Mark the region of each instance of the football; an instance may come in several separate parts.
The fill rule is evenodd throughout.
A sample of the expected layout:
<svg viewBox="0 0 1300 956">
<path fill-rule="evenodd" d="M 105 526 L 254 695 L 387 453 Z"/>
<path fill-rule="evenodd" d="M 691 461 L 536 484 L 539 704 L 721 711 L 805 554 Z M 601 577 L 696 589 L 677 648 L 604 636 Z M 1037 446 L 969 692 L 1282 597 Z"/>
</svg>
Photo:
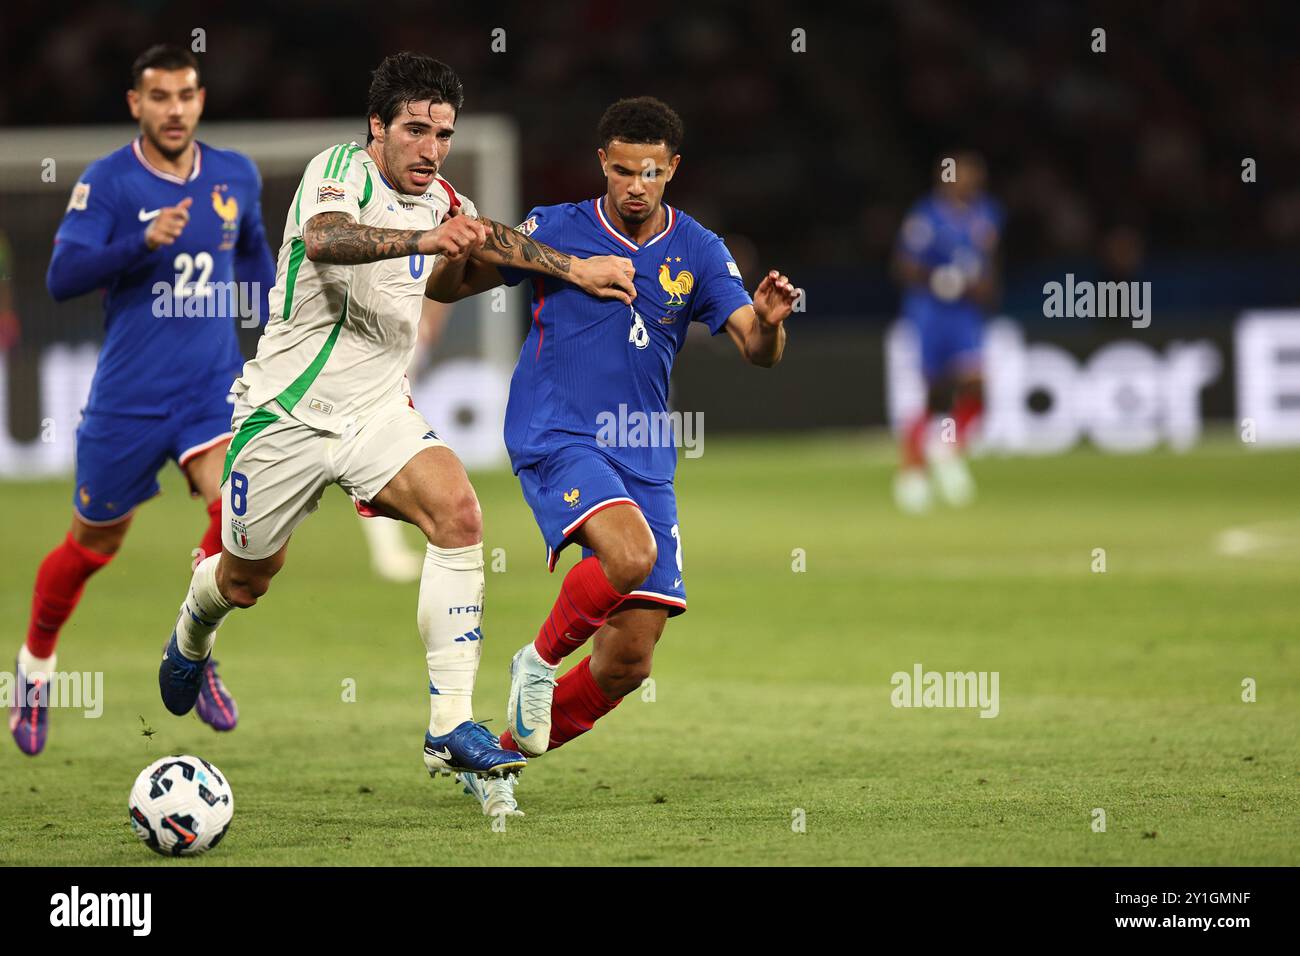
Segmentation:
<svg viewBox="0 0 1300 956">
<path fill-rule="evenodd" d="M 232 790 L 225 776 L 209 762 L 193 755 L 165 756 L 146 767 L 138 776 L 130 793 L 129 804 L 130 822 L 136 834 L 145 845 L 160 854 L 168 856 L 197 855 L 215 847 L 224 837 L 232 820 L 234 805 Z"/>
</svg>

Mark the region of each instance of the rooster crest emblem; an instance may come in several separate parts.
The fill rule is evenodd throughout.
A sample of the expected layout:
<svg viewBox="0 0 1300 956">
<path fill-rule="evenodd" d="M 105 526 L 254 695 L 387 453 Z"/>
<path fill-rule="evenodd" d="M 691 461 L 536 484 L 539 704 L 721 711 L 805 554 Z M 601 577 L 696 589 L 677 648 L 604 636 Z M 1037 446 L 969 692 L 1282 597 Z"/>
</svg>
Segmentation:
<svg viewBox="0 0 1300 956">
<path fill-rule="evenodd" d="M 233 224 L 238 220 L 239 214 L 238 202 L 234 196 L 223 196 L 219 189 L 214 188 L 212 192 L 212 204 L 215 211 L 225 224 Z"/>
<path fill-rule="evenodd" d="M 563 493 L 563 498 L 570 507 L 574 507 L 578 504 L 580 496 L 580 491 L 576 487 L 571 490 Z"/>
<path fill-rule="evenodd" d="M 677 276 L 673 278 L 668 264 L 660 264 L 658 275 L 659 284 L 669 295 L 667 306 L 679 306 L 684 305 L 684 297 L 691 293 L 694 283 L 694 277 L 692 273 L 684 269 L 678 272 Z"/>
</svg>

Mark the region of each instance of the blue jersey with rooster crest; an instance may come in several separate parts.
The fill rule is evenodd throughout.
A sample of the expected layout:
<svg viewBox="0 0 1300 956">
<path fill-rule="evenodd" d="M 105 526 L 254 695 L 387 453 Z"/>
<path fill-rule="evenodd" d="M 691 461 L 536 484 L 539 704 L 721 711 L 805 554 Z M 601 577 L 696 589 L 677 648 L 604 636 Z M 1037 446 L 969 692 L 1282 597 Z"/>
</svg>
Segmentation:
<svg viewBox="0 0 1300 956">
<path fill-rule="evenodd" d="M 91 164 L 75 185 L 56 238 L 46 283 L 58 301 L 104 289 L 105 338 L 76 438 L 76 483 L 73 505 L 82 520 L 94 524 L 114 524 L 159 490 L 157 472 L 169 458 L 181 465 L 219 445 L 229 434 L 232 408 L 230 390 L 243 365 L 234 322 L 250 312 L 265 320 L 274 271 L 260 212 L 260 176 L 246 156 L 195 142 L 193 168 L 188 178 L 169 174 L 149 164 L 138 139 Z M 150 251 L 144 235 L 162 209 L 190 199 L 188 223 L 174 243 Z"/>
<path fill-rule="evenodd" d="M 63 299 L 104 287 L 105 337 L 87 404 L 87 411 L 166 418 L 185 406 L 211 401 L 215 389 L 222 403 L 243 364 L 235 330 L 240 311 L 234 280 L 259 284 L 257 301 L 244 306 L 266 315 L 265 302 L 275 279 L 260 212 L 260 178 L 253 162 L 241 154 L 195 142 L 194 168 L 187 180 L 161 171 L 148 164 L 138 139 L 91 164 L 75 186 L 57 236 L 48 282 L 56 298 Z M 162 208 L 174 205 L 191 198 L 188 223 L 175 243 L 149 251 L 144 234 Z M 89 249 L 114 258 L 116 267 L 106 278 L 91 275 L 101 262 L 86 261 Z"/>
<path fill-rule="evenodd" d="M 613 299 L 599 299 L 566 282 L 506 267 L 500 270 L 508 285 L 532 280 L 531 325 L 512 378 L 505 422 L 505 442 L 516 473 L 562 447 L 576 444 L 594 447 L 620 467 L 651 482 L 672 481 L 677 457 L 671 430 L 666 430 L 669 380 L 675 356 L 684 344 L 690 322 L 701 322 L 717 335 L 735 310 L 752 302 L 742 283 L 740 272 L 721 238 L 684 213 L 665 204 L 665 228 L 643 243 L 636 243 L 612 226 L 599 199 L 535 208 L 517 229 L 571 256 L 618 255 L 634 262 L 637 297 L 630 306 Z"/>
</svg>

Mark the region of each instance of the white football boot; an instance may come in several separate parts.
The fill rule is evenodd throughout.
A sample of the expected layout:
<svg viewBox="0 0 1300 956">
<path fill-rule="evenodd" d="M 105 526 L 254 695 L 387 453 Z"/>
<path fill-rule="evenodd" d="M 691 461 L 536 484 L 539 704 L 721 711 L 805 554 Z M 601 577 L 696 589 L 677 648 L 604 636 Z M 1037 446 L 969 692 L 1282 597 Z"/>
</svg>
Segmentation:
<svg viewBox="0 0 1300 956">
<path fill-rule="evenodd" d="M 480 802 L 483 814 L 490 817 L 503 816 L 525 816 L 524 812 L 518 808 L 514 793 L 518 777 L 484 778 L 468 773 L 458 773 L 455 780 L 463 786 L 465 794 L 473 796 Z"/>
<path fill-rule="evenodd" d="M 526 756 L 539 756 L 548 749 L 551 729 L 551 711 L 556 682 L 555 676 L 558 668 L 543 661 L 531 641 L 515 654 L 511 663 L 511 682 L 507 714 L 508 727 L 516 745 Z"/>
<path fill-rule="evenodd" d="M 975 485 L 965 460 L 959 449 L 952 442 L 934 441 L 927 446 L 927 458 L 935 484 L 941 498 L 949 505 L 955 507 L 962 507 L 971 503 L 975 496 Z"/>
<path fill-rule="evenodd" d="M 899 510 L 907 514 L 920 514 L 929 510 L 932 498 L 929 479 L 923 468 L 907 468 L 895 473 L 893 490 L 895 503 Z"/>
</svg>

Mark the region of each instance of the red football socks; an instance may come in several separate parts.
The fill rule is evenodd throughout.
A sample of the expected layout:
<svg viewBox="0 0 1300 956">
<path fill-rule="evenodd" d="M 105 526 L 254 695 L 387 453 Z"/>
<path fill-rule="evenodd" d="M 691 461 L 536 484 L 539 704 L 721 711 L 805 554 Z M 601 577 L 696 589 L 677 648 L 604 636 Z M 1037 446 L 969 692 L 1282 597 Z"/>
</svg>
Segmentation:
<svg viewBox="0 0 1300 956">
<path fill-rule="evenodd" d="M 925 455 L 924 446 L 930 418 L 928 412 L 921 412 L 904 428 L 902 455 L 902 463 L 904 468 L 919 468 L 925 466 Z"/>
<path fill-rule="evenodd" d="M 77 543 L 69 532 L 63 542 L 46 556 L 39 567 L 34 588 L 32 610 L 26 642 L 27 649 L 37 658 L 48 658 L 54 653 L 59 631 L 79 602 L 87 579 L 111 560 L 113 556 L 93 551 Z"/>
<path fill-rule="evenodd" d="M 580 648 L 603 623 L 607 616 L 623 601 L 625 596 L 614 589 L 606 577 L 597 557 L 593 555 L 579 562 L 566 575 L 556 602 L 533 645 L 543 660 L 555 666 L 567 655 Z"/>
<path fill-rule="evenodd" d="M 974 395 L 961 395 L 955 401 L 953 407 L 953 416 L 956 428 L 956 435 L 958 447 L 965 448 L 967 444 L 970 430 L 983 411 L 983 404 L 981 399 Z"/>
<path fill-rule="evenodd" d="M 590 672 L 590 655 L 558 679 L 551 711 L 551 730 L 548 752 L 592 729 L 595 722 L 616 707 L 623 698 L 611 700 L 600 690 Z M 499 739 L 503 749 L 518 750 L 510 732 L 506 731 Z"/>
<path fill-rule="evenodd" d="M 200 560 L 220 553 L 222 546 L 221 524 L 222 518 L 222 501 L 220 496 L 207 505 L 206 509 L 209 516 L 209 524 L 203 537 L 200 546 L 202 553 Z"/>
</svg>

